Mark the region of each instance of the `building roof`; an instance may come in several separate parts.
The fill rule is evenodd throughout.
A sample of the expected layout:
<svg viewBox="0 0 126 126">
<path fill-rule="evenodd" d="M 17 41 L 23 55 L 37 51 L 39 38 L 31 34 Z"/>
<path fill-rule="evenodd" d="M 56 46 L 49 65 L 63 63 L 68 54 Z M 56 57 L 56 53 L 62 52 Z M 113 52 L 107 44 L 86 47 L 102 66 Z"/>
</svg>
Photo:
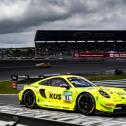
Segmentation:
<svg viewBox="0 0 126 126">
<path fill-rule="evenodd" d="M 37 30 L 34 41 L 36 42 L 38 41 L 42 42 L 40 41 L 81 41 L 94 40 L 92 41 L 105 40 L 103 41 L 111 40 L 115 41 L 120 40 L 126 41 L 126 31 L 124 30 Z"/>
</svg>

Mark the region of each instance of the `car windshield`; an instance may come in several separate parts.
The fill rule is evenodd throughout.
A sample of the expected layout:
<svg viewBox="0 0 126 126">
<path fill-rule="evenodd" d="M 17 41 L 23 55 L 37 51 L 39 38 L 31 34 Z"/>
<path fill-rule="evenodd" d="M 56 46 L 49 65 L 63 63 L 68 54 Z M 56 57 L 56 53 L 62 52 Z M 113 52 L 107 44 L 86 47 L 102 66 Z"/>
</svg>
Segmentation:
<svg viewBox="0 0 126 126">
<path fill-rule="evenodd" d="M 71 77 L 67 79 L 74 85 L 72 86 L 79 87 L 88 87 L 95 86 L 95 84 L 94 84 L 90 81 L 83 78 L 77 77 Z"/>
</svg>

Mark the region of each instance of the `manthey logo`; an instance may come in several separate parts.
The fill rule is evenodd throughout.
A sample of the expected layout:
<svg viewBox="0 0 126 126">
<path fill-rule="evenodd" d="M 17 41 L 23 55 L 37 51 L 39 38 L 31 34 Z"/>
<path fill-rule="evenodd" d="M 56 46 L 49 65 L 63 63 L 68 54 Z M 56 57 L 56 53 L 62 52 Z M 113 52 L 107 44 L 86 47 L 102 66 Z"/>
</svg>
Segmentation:
<svg viewBox="0 0 126 126">
<path fill-rule="evenodd" d="M 61 100 L 61 94 L 59 94 L 49 93 L 49 98 L 52 99 L 56 99 Z"/>
</svg>

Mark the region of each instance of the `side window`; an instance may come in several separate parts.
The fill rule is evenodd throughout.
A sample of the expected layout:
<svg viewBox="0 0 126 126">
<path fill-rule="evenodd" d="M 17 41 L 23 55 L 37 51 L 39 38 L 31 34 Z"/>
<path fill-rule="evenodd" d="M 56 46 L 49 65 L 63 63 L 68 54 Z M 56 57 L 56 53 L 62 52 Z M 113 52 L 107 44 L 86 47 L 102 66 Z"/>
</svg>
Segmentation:
<svg viewBox="0 0 126 126">
<path fill-rule="evenodd" d="M 44 85 L 47 86 L 45 85 L 49 86 L 50 84 L 50 80 L 46 80 L 41 82 L 40 81 L 39 85 Z"/>
<path fill-rule="evenodd" d="M 62 87 L 64 87 L 68 85 L 66 81 L 63 79 L 59 78 L 55 78 L 51 80 L 51 86 Z"/>
</svg>

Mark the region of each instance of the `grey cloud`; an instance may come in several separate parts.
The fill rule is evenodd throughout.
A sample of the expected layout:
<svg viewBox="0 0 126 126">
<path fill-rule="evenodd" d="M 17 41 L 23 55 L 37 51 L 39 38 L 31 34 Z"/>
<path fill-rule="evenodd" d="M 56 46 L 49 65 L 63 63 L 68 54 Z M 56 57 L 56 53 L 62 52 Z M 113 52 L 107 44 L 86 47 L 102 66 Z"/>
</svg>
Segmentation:
<svg viewBox="0 0 126 126">
<path fill-rule="evenodd" d="M 103 29 L 101 30 L 108 29 L 114 30 L 122 29 L 126 29 L 126 7 L 125 9 L 126 4 L 126 0 L 5 0 L 1 0 L 0 3 L 0 9 L 1 7 L 0 16 L 0 35 L 1 33 L 0 40 L 2 40 L 4 44 L 5 43 L 9 43 L 22 44 L 22 43 L 27 45 L 31 41 L 32 45 L 33 43 L 34 35 L 36 30 L 39 29 L 71 29 Z M 25 44 L 23 43 L 24 40 L 25 42 L 26 43 Z M 25 34 L 22 33 L 25 32 Z M 27 34 L 27 36 L 24 35 Z M 15 34 L 10 34 L 13 33 Z M 23 38 L 18 38 L 21 37 Z"/>
<path fill-rule="evenodd" d="M 31 0 L 28 5 L 24 14 L 23 15 L 19 15 L 16 17 L 14 17 L 18 19 L 9 18 L 11 19 L 6 18 L 2 20 L 0 20 L 0 33 L 4 33 L 19 32 L 28 28 L 28 27 L 37 26 L 46 22 L 52 22 L 57 20 L 61 20 L 66 18 L 70 16 L 68 12 L 66 12 L 66 10 L 62 7 L 60 7 L 56 5 L 52 5 L 51 2 L 49 5 L 49 2 L 45 2 L 46 1 L 42 0 L 43 2 L 40 2 L 40 0 L 38 0 L 36 3 L 35 0 Z"/>
<path fill-rule="evenodd" d="M 102 0 L 104 1 L 98 0 L 87 0 L 89 1 L 81 0 L 70 0 L 72 1 L 66 0 L 25 0 L 28 2 L 26 2 L 23 0 L 25 2 L 22 4 L 27 4 L 26 9 L 23 14 L 20 15 L 19 13 L 19 16 L 17 11 L 17 17 L 13 18 L 12 17 L 8 18 L 4 17 L 4 19 L 0 20 L 0 31 L 1 35 L 3 33 L 21 32 L 24 31 L 28 28 L 35 26 L 45 25 L 45 23 L 52 23 L 56 21 L 62 20 L 66 20 L 73 17 L 77 14 L 81 16 L 83 20 L 87 20 L 87 26 L 91 18 L 87 19 L 87 15 L 94 16 L 96 15 L 97 17 L 97 13 L 98 13 L 102 14 L 99 16 L 103 17 L 103 21 L 104 20 L 108 19 L 106 17 L 107 13 L 109 14 L 114 11 L 116 12 L 116 10 L 112 8 L 115 6 L 118 8 L 118 4 L 120 3 L 122 6 L 124 2 L 123 0 L 120 0 L 121 2 L 118 2 L 118 0 Z M 16 0 L 4 0 L 4 4 L 5 6 L 7 5 L 8 6 L 13 3 L 13 4 L 17 2 Z M 63 24 L 64 26 L 65 28 L 65 24 Z M 21 9 L 20 7 L 19 10 Z"/>
</svg>

